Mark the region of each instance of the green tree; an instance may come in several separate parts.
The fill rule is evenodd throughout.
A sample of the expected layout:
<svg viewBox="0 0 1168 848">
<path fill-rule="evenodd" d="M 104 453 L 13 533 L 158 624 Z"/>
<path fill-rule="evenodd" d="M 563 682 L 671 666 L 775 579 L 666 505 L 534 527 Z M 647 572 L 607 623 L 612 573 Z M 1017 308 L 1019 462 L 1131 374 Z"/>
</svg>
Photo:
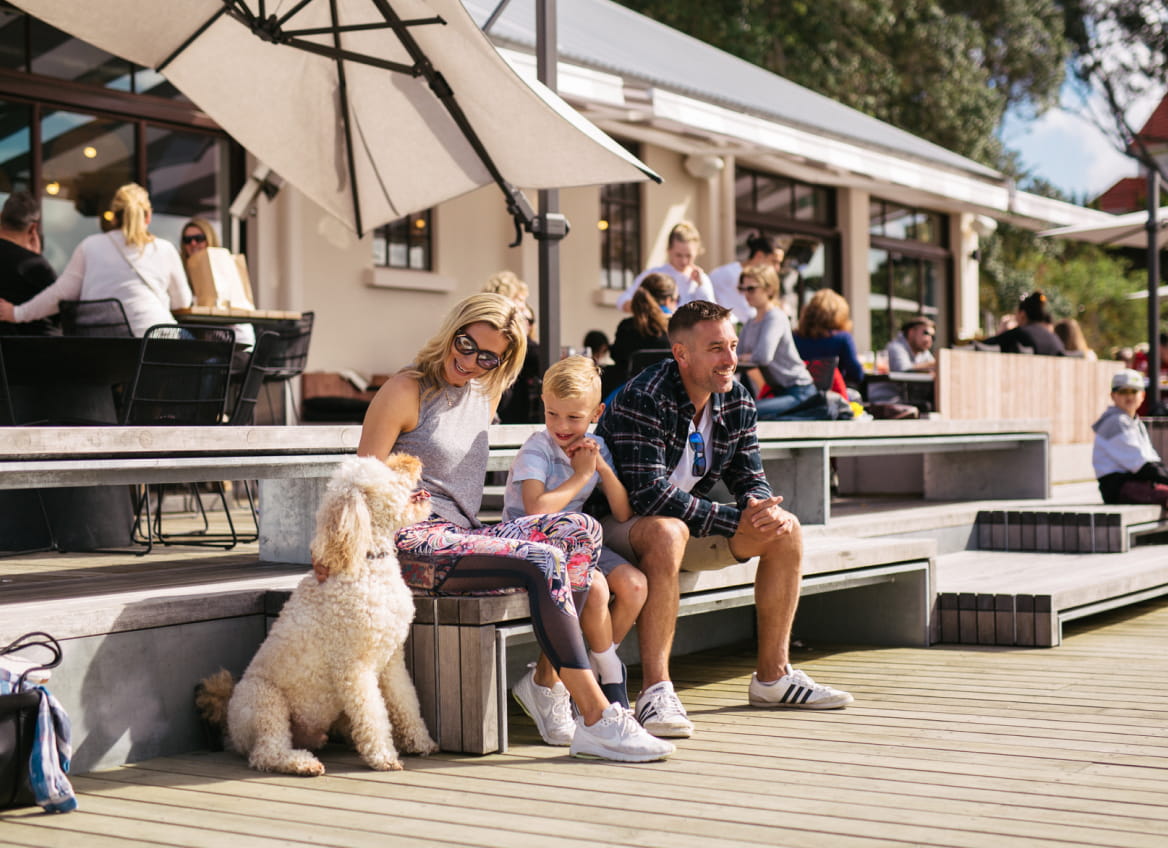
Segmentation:
<svg viewBox="0 0 1168 848">
<path fill-rule="evenodd" d="M 845 104 L 983 163 L 997 165 L 1002 152 L 995 133 L 1005 112 L 1012 107 L 1041 112 L 1055 102 L 1069 51 L 1063 7 L 1055 0 L 820 0 L 814 4 L 801 0 L 622 0 L 623 4 Z"/>
</svg>

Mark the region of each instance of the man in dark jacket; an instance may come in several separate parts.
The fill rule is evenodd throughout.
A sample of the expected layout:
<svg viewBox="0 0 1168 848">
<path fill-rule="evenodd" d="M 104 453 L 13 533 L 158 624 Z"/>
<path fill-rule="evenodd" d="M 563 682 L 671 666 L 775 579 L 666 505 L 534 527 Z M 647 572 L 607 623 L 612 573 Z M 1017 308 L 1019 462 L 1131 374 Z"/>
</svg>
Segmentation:
<svg viewBox="0 0 1168 848">
<path fill-rule="evenodd" d="M 40 208 L 35 198 L 27 192 L 21 191 L 10 195 L 0 211 L 0 298 L 19 305 L 30 299 L 55 281 L 56 275 L 53 269 L 40 253 L 41 245 L 39 232 Z M 57 326 L 54 320 L 43 319 L 24 323 L 0 322 L 0 335 L 48 335 L 57 333 Z"/>
</svg>

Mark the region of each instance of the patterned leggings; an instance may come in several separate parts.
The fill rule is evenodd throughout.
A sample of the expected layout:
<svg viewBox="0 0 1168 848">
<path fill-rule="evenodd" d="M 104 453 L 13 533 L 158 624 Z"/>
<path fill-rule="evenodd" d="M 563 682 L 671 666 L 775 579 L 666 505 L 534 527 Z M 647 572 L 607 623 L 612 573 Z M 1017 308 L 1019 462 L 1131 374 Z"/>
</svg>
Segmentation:
<svg viewBox="0 0 1168 848">
<path fill-rule="evenodd" d="M 447 593 L 464 593 L 512 588 L 526 588 L 537 642 L 555 668 L 586 669 L 590 667 L 573 596 L 575 592 L 582 604 L 599 554 L 602 534 L 598 521 L 577 512 L 527 516 L 495 525 L 467 529 L 437 517 L 399 530 L 394 539 L 402 558 L 427 563 L 433 568 L 433 584 L 419 586 Z M 418 586 L 420 581 L 412 581 L 409 564 L 403 561 L 403 574 L 408 584 Z"/>
</svg>

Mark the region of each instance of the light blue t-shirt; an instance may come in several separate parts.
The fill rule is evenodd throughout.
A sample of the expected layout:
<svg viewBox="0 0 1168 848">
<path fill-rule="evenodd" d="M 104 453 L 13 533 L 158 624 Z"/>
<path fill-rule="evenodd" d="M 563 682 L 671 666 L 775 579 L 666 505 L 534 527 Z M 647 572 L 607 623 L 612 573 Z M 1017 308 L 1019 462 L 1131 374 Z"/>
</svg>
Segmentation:
<svg viewBox="0 0 1168 848">
<path fill-rule="evenodd" d="M 567 454 L 544 429 L 530 436 L 520 449 L 513 462 L 508 475 L 504 497 L 503 520 L 508 521 L 526 515 L 521 489 L 523 481 L 533 479 L 543 481 L 547 490 L 555 489 L 568 480 L 574 472 Z M 585 485 L 573 500 L 568 503 L 562 511 L 579 511 L 600 480 L 597 472 Z M 589 434 L 585 437 L 598 443 L 600 456 L 612 467 L 613 461 L 610 451 L 600 437 Z"/>
</svg>

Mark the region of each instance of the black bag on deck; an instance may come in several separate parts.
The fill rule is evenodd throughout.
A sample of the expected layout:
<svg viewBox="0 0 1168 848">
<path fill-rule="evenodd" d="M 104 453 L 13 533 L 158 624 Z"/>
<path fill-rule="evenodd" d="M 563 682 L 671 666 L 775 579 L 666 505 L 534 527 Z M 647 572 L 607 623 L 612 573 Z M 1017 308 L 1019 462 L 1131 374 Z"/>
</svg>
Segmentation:
<svg viewBox="0 0 1168 848">
<path fill-rule="evenodd" d="M 57 667 L 61 660 L 61 650 L 57 641 L 51 636 L 41 631 L 26 634 L 0 650 L 0 655 L 7 655 L 33 648 L 45 648 L 51 653 L 52 659 L 47 663 L 27 669 L 19 677 L 11 694 L 0 695 L 0 809 L 35 806 L 36 802 L 29 784 L 29 762 L 35 738 L 35 729 L 41 694 L 37 691 L 20 692 L 25 680 L 33 672 Z"/>
</svg>

